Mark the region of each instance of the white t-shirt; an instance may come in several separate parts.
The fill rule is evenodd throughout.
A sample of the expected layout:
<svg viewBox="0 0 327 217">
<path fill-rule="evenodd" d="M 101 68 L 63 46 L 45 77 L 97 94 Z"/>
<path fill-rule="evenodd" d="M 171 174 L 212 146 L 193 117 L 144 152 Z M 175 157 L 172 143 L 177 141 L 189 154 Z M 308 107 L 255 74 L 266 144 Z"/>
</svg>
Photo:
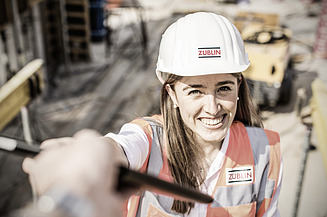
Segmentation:
<svg viewBox="0 0 327 217">
<path fill-rule="evenodd" d="M 147 157 L 149 150 L 149 142 L 145 133 L 139 125 L 131 123 L 128 123 L 123 125 L 119 133 L 117 134 L 109 133 L 105 136 L 113 139 L 119 144 L 123 147 L 131 168 L 137 170 L 141 168 Z M 206 179 L 200 188 L 201 192 L 211 195 L 215 187 L 228 146 L 229 142 L 229 129 L 223 142 L 222 146 L 215 159 L 211 165 L 207 174 Z M 278 203 L 278 199 L 281 187 L 282 169 L 282 164 L 281 164 L 279 180 L 278 181 L 278 186 L 271 203 L 269 207 L 263 217 L 278 217 L 280 216 L 279 212 L 277 208 Z M 206 216 L 207 204 L 195 203 L 195 207 L 191 210 L 190 214 L 186 214 L 183 216 L 192 217 L 201 217 Z"/>
</svg>

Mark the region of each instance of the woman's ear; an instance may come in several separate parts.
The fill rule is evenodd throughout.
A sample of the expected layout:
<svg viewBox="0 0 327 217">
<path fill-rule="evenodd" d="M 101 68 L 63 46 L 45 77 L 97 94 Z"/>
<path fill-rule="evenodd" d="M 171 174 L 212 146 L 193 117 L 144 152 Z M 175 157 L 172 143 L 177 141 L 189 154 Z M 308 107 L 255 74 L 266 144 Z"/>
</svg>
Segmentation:
<svg viewBox="0 0 327 217">
<path fill-rule="evenodd" d="M 238 79 L 238 87 L 240 87 L 242 82 L 243 82 L 243 76 L 240 76 Z"/>
<path fill-rule="evenodd" d="M 177 98 L 175 92 L 171 87 L 169 84 L 166 84 L 165 88 L 174 104 L 174 105 L 178 106 Z"/>
<path fill-rule="evenodd" d="M 238 94 L 239 95 L 240 88 L 243 81 L 243 76 L 240 76 L 238 79 L 238 86 L 237 84 L 238 88 L 238 92 L 237 90 Z"/>
</svg>

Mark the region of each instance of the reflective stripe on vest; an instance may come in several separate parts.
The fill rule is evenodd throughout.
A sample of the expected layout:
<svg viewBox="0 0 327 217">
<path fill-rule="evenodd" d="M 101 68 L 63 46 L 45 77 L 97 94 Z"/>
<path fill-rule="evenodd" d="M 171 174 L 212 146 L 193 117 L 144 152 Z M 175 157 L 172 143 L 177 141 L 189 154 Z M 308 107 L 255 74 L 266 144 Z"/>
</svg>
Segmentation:
<svg viewBox="0 0 327 217">
<path fill-rule="evenodd" d="M 128 204 L 126 201 L 125 208 L 125 212 L 124 216 L 131 217 L 132 217 L 136 216 L 137 210 L 139 206 L 140 196 L 138 195 L 134 195 L 130 197 L 129 202 L 129 208 L 127 208 Z M 149 150 L 153 149 L 150 147 L 152 147 L 153 133 L 152 128 L 147 121 L 140 119 L 136 119 L 131 122 L 132 123 L 139 125 L 145 133 L 149 142 Z M 147 166 L 149 161 L 148 159 L 150 158 L 150 151 L 148 152 L 147 158 L 145 162 L 142 167 L 141 166 L 140 172 L 144 172 L 147 170 Z"/>
<path fill-rule="evenodd" d="M 262 216 L 270 205 L 271 199 L 276 191 L 281 161 L 280 150 L 279 137 L 277 133 L 259 128 L 253 127 L 245 127 L 241 122 L 234 122 L 230 129 L 230 135 L 228 148 L 226 154 L 218 179 L 217 184 L 213 193 L 214 202 L 207 207 L 207 217 L 222 216 L 235 216 L 239 217 L 246 216 Z M 159 195 L 145 190 L 141 198 L 137 214 L 132 216 L 144 217 L 157 216 L 184 216 L 170 210 L 171 206 L 173 202 L 173 198 L 167 196 Z M 148 161 L 147 170 L 148 173 L 167 180 L 171 180 L 168 169 L 167 158 L 162 156 L 161 148 L 158 136 L 162 134 L 158 130 L 158 125 L 148 122 L 152 128 L 153 134 L 151 153 Z"/>
<path fill-rule="evenodd" d="M 265 195 L 264 199 L 258 208 L 257 216 L 262 217 L 269 206 L 271 202 L 271 200 L 275 193 L 277 188 L 280 173 L 281 159 L 281 154 L 280 139 L 278 134 L 277 133 L 266 130 L 265 129 L 270 146 L 270 154 L 269 158 L 270 158 L 268 174 L 268 179 L 267 181 Z"/>
</svg>

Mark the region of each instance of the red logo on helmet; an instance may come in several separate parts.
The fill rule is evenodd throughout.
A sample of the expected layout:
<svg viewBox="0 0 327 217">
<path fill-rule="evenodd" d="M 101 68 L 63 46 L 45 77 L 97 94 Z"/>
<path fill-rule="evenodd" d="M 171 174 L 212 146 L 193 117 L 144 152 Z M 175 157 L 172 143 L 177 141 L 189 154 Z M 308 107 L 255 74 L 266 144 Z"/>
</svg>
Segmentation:
<svg viewBox="0 0 327 217">
<path fill-rule="evenodd" d="M 198 58 L 220 58 L 221 56 L 221 51 L 220 47 L 204 47 L 202 48 L 198 48 Z"/>
</svg>

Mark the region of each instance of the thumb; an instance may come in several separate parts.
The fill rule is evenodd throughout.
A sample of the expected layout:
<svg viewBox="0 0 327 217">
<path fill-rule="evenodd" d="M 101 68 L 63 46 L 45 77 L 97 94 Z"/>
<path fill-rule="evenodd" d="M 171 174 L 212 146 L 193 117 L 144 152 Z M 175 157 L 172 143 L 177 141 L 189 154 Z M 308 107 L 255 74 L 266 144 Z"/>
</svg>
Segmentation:
<svg viewBox="0 0 327 217">
<path fill-rule="evenodd" d="M 33 170 L 34 164 L 35 166 L 35 161 L 31 158 L 25 158 L 22 163 L 22 168 L 25 173 L 30 174 Z"/>
</svg>

